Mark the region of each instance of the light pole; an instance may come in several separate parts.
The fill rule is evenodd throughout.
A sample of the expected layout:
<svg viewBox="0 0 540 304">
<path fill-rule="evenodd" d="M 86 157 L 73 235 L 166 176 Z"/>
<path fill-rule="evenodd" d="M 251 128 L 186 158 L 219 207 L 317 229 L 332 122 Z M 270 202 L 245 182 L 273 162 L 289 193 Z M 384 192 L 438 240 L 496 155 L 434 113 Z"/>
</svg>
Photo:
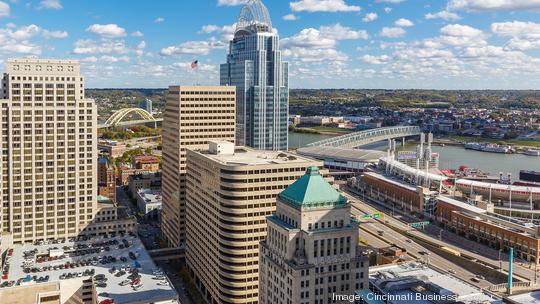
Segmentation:
<svg viewBox="0 0 540 304">
<path fill-rule="evenodd" d="M 499 249 L 499 256 L 498 256 L 500 268 L 499 266 L 499 272 L 502 272 L 502 262 L 501 257 L 502 249 L 503 248 Z"/>
<path fill-rule="evenodd" d="M 442 241 L 442 233 L 443 229 L 440 229 L 439 234 L 439 241 Z"/>
</svg>

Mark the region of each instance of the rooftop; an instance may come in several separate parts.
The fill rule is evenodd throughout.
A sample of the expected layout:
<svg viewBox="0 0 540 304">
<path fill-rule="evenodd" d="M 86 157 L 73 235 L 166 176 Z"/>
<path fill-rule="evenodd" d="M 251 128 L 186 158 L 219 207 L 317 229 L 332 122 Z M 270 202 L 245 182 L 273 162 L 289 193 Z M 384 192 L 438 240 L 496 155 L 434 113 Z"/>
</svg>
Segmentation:
<svg viewBox="0 0 540 304">
<path fill-rule="evenodd" d="M 250 148 L 242 147 L 236 147 L 234 154 L 214 154 L 209 152 L 208 150 L 194 151 L 203 155 L 208 158 L 225 165 L 230 166 L 268 165 L 294 163 L 300 163 L 313 162 L 313 160 L 308 158 L 296 155 L 288 152 L 272 151 L 254 150 Z"/>
<path fill-rule="evenodd" d="M 60 282 L 61 288 L 69 288 L 74 285 L 82 284 L 82 280 L 98 275 L 103 275 L 106 280 L 106 286 L 96 287 L 97 301 L 98 303 L 106 299 L 113 299 L 115 304 L 130 303 L 147 303 L 165 301 L 176 303 L 178 296 L 168 280 L 166 284 L 154 279 L 153 271 L 157 269 L 151 258 L 139 239 L 134 236 L 124 235 L 126 236 L 108 237 L 100 236 L 85 240 L 77 241 L 72 240 L 59 243 L 16 245 L 9 260 L 10 267 L 7 281 L 16 281 L 20 279 L 28 278 L 20 281 L 22 285 L 42 284 L 46 282 Z M 137 268 L 142 286 L 135 291 L 129 283 L 123 286 L 119 284 L 124 281 L 128 281 L 129 271 L 121 275 L 112 272 L 113 267 L 117 270 L 123 267 L 133 269 Z M 48 275 L 48 280 L 37 283 L 33 276 L 39 279 Z M 71 278 L 65 278 L 66 274 L 76 274 Z M 61 299 L 63 303 L 68 299 Z M 123 246 L 128 243 L 128 247 Z M 35 254 L 30 253 L 35 250 Z"/>
<path fill-rule="evenodd" d="M 424 300 L 416 300 L 416 293 L 421 293 L 427 296 L 440 295 L 450 296 L 456 299 L 452 302 L 457 302 L 466 304 L 483 303 L 489 303 L 496 304 L 503 303 L 501 299 L 497 298 L 485 293 L 480 289 L 466 282 L 454 277 L 417 263 L 413 262 L 405 264 L 377 267 L 370 267 L 369 274 L 370 285 L 372 284 L 386 294 L 404 297 L 411 296 L 412 301 L 407 301 L 407 303 L 422 304 L 431 304 L 435 302 Z M 388 304 L 397 303 L 403 303 L 403 301 L 389 301 Z"/>
<path fill-rule="evenodd" d="M 336 206 L 344 206 L 348 200 L 343 196 L 325 180 L 320 173 L 318 167 L 312 166 L 307 169 L 305 174 L 279 194 L 279 198 L 296 206 L 308 207 L 309 208 Z"/>
<path fill-rule="evenodd" d="M 161 190 L 149 189 L 141 189 L 137 191 L 137 195 L 141 197 L 143 200 L 145 204 L 158 204 L 162 202 L 162 195 Z"/>
<path fill-rule="evenodd" d="M 380 151 L 353 149 L 336 148 L 334 147 L 318 146 L 320 147 L 306 147 L 298 149 L 297 152 L 298 154 L 316 158 L 319 159 L 330 159 L 350 161 L 358 162 L 362 162 L 377 163 L 381 157 L 385 157 L 386 153 Z"/>
<path fill-rule="evenodd" d="M 483 209 L 455 199 L 445 196 L 441 195 L 437 197 L 438 200 L 449 204 L 457 207 L 464 210 L 469 211 L 473 213 L 479 214 L 483 214 L 487 213 L 487 211 Z"/>
</svg>

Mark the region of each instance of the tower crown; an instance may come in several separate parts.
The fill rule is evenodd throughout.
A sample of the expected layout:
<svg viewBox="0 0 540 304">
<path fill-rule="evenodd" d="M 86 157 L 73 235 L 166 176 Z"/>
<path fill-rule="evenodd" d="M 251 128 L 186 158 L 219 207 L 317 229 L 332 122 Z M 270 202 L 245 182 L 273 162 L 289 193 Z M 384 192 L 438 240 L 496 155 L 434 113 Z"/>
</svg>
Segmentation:
<svg viewBox="0 0 540 304">
<path fill-rule="evenodd" d="M 272 24 L 269 12 L 265 5 L 259 0 L 249 0 L 242 9 L 239 17 L 237 23 L 236 27 L 235 36 L 241 35 L 246 32 L 250 34 L 257 33 L 265 32 L 272 33 Z"/>
<path fill-rule="evenodd" d="M 304 176 L 303 176 L 279 194 L 279 198 L 283 201 L 297 208 L 324 208 L 338 206 L 343 206 L 347 203 L 347 199 L 343 196 L 326 181 L 321 175 L 317 167 L 308 167 Z"/>
</svg>

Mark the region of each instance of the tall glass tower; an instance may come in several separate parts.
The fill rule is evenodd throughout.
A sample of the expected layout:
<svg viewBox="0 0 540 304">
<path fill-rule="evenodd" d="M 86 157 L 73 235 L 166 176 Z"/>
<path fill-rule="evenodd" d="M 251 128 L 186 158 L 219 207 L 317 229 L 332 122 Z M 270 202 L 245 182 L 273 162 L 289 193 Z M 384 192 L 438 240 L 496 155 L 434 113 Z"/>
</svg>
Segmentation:
<svg viewBox="0 0 540 304">
<path fill-rule="evenodd" d="M 260 0 L 249 0 L 242 9 L 238 20 L 234 37 L 230 44 L 226 63 L 221 65 L 220 72 L 221 85 L 237 86 L 237 119 L 236 144 L 263 150 L 286 150 L 288 146 L 288 111 L 289 99 L 288 62 L 282 62 L 281 53 L 279 49 L 279 37 L 273 30 L 268 10 Z"/>
</svg>

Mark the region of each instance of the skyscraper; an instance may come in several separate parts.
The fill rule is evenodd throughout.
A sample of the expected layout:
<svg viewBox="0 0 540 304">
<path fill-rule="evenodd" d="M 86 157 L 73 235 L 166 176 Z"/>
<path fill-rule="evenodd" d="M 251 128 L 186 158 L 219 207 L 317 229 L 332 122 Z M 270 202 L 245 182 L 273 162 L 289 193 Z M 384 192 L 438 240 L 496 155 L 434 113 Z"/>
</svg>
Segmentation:
<svg viewBox="0 0 540 304">
<path fill-rule="evenodd" d="M 351 217 L 351 206 L 347 203 L 347 199 L 323 179 L 317 167 L 310 167 L 302 177 L 278 195 L 276 209 L 276 213 L 268 217 L 267 238 L 261 242 L 259 270 L 260 304 L 319 303 L 334 303 L 333 294 L 346 295 L 354 295 L 356 290 L 368 288 L 368 260 L 358 248 L 358 222 Z"/>
<path fill-rule="evenodd" d="M 237 89 L 237 131 L 236 140 L 238 146 L 247 146 L 262 150 L 287 150 L 288 144 L 288 127 L 287 123 L 289 99 L 288 62 L 282 62 L 282 56 L 279 46 L 279 37 L 273 29 L 272 24 L 268 10 L 260 0 L 249 0 L 242 10 L 237 23 L 234 37 L 230 44 L 227 63 L 221 65 L 220 72 L 221 85 L 235 85 Z"/>
<path fill-rule="evenodd" d="M 255 150 L 243 147 L 235 147 L 228 143 L 210 143 L 210 149 L 196 151 L 190 150 L 187 157 L 186 196 L 186 217 L 187 237 L 186 260 L 197 285 L 209 303 L 237 303 L 254 304 L 258 302 L 259 294 L 259 242 L 266 238 L 266 218 L 275 211 L 276 196 L 304 173 L 308 166 L 322 166 L 322 162 L 306 158 L 285 152 Z"/>
<path fill-rule="evenodd" d="M 1 175 L 0 181 L 1 225 L 2 232 L 12 233 L 14 243 L 71 237 L 75 236 L 91 222 L 97 209 L 97 142 L 97 111 L 93 100 L 85 99 L 84 92 L 84 80 L 80 73 L 79 62 L 65 60 L 15 59 L 8 60 L 6 66 L 7 70 L 2 79 L 2 88 L 0 92 L 1 123 L 0 150 L 2 157 L 0 161 Z"/>
<path fill-rule="evenodd" d="M 186 154 L 188 149 L 200 149 L 207 148 L 208 142 L 213 140 L 235 142 L 235 123 L 236 91 L 235 87 L 209 86 L 171 86 L 168 93 L 166 106 L 164 114 L 163 130 L 162 187 L 163 200 L 162 205 L 162 227 L 165 238 L 170 246 L 179 247 L 185 243 L 185 206 Z"/>
</svg>

